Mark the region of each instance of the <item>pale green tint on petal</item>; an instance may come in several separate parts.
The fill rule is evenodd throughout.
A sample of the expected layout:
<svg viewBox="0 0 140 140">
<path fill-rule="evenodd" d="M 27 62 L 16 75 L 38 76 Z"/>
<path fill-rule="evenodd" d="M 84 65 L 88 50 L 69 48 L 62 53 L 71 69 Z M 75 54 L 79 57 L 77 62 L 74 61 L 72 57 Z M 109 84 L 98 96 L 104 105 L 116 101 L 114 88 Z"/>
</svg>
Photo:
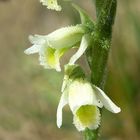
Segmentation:
<svg viewBox="0 0 140 140">
<path fill-rule="evenodd" d="M 44 46 L 40 52 L 39 51 L 40 59 L 40 65 L 43 65 L 45 68 L 50 69 L 56 69 L 56 71 L 61 71 L 60 64 L 59 60 L 60 58 L 63 54 L 65 52 L 64 49 L 58 50 L 48 47 L 44 45 Z"/>
<path fill-rule="evenodd" d="M 46 67 L 54 68 L 56 63 L 55 60 L 55 55 L 54 57 L 55 49 L 53 49 L 49 47 L 44 47 L 44 48 L 41 53 L 40 56 L 41 54 L 40 59 L 41 64 L 42 64 Z"/>
<path fill-rule="evenodd" d="M 82 40 L 80 46 L 78 50 L 71 58 L 69 62 L 69 65 L 73 65 L 83 54 L 87 48 L 89 44 L 89 35 L 84 35 L 82 38 Z"/>
<path fill-rule="evenodd" d="M 57 110 L 57 126 L 60 128 L 62 124 L 62 110 L 65 105 L 68 104 L 68 93 L 65 89 L 65 93 L 64 91 L 63 93 L 60 100 Z"/>
<path fill-rule="evenodd" d="M 75 25 L 77 26 L 72 26 L 61 28 L 51 33 L 47 36 L 48 45 L 52 48 L 58 49 L 65 48 L 69 48 L 75 45 L 76 43 L 80 42 L 82 37 L 85 32 L 85 30 L 83 26 L 81 25 Z"/>
<path fill-rule="evenodd" d="M 118 106 L 114 104 L 112 100 L 99 88 L 95 86 L 93 86 L 96 91 L 97 91 L 97 95 L 98 99 L 100 99 L 103 104 L 103 105 L 105 108 L 113 113 L 119 113 L 121 110 Z"/>
<path fill-rule="evenodd" d="M 102 107 L 102 103 L 97 99 L 92 87 L 90 83 L 85 80 L 81 79 L 79 79 L 74 81 L 69 85 L 68 89 L 69 97 L 69 104 L 71 109 L 74 115 L 76 111 L 80 106 L 85 105 L 94 105 L 100 107 Z"/>
<path fill-rule="evenodd" d="M 47 6 L 48 9 L 56 10 L 57 11 L 61 11 L 61 6 L 58 5 L 57 0 L 41 0 L 39 1 L 43 4 L 41 5 Z"/>
<path fill-rule="evenodd" d="M 79 131 L 83 131 L 87 128 L 92 129 L 90 130 L 97 129 L 99 127 L 100 123 L 100 115 L 101 117 L 99 109 L 95 106 L 91 105 L 85 105 L 83 106 L 82 106 L 78 109 L 74 115 L 74 124 Z"/>
</svg>

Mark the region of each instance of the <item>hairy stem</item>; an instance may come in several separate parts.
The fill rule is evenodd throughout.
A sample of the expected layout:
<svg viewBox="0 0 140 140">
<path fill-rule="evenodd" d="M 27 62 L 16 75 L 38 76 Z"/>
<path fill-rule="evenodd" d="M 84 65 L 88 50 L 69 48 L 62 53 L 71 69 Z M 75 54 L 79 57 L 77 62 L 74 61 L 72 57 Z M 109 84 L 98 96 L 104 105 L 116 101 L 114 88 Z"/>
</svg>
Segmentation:
<svg viewBox="0 0 140 140">
<path fill-rule="evenodd" d="M 90 48 L 89 47 L 86 53 L 87 58 L 91 71 L 91 82 L 95 85 L 103 89 L 104 88 L 105 78 L 105 73 L 107 64 L 108 56 L 111 44 L 112 32 L 112 25 L 113 25 L 116 13 L 116 10 L 117 0 L 94 0 L 96 8 L 97 18 L 94 31 L 92 35 L 92 40 L 91 44 L 92 44 Z M 99 136 L 99 129 L 92 131 L 88 129 L 86 129 L 85 132 L 85 140 L 97 140 Z"/>
</svg>

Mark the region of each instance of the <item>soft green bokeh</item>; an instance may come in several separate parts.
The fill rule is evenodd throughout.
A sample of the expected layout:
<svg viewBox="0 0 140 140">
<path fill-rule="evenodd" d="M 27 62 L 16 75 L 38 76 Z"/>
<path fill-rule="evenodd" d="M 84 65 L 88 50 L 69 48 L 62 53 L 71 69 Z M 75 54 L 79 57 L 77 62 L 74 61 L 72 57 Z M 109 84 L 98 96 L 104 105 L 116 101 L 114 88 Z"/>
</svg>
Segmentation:
<svg viewBox="0 0 140 140">
<path fill-rule="evenodd" d="M 63 72 L 58 73 L 53 70 L 46 70 L 38 64 L 38 55 L 27 56 L 22 52 L 31 45 L 28 40 L 28 34 L 40 34 L 45 35 L 61 27 L 77 23 L 80 23 L 79 15 L 76 12 L 71 6 L 69 2 L 61 2 L 63 7 L 62 12 L 48 11 L 46 7 L 42 7 L 38 0 L 8 0 L 6 1 L 0 1 L 0 139 L 7 140 L 54 140 L 58 139 L 65 140 L 78 140 L 82 139 L 81 133 L 77 132 L 72 123 L 72 114 L 66 106 L 64 113 L 64 121 L 62 128 L 58 129 L 56 126 L 56 111 L 61 93 L 60 93 L 63 76 Z M 111 48 L 108 66 L 108 76 L 105 90 L 112 100 L 121 107 L 122 111 L 120 114 L 113 114 L 104 109 L 102 113 L 102 125 L 101 130 L 102 134 L 101 139 L 106 140 L 139 140 L 140 122 L 140 57 L 140 0 L 124 0 L 122 1 L 118 1 L 117 15 L 114 27 L 113 34 L 112 48 Z M 95 19 L 95 10 L 90 1 L 80 0 L 75 1 L 80 4 L 83 8 L 87 10 L 89 14 Z M 62 57 L 62 64 L 68 62 L 68 59 L 72 52 L 71 52 Z M 85 61 L 82 59 L 78 62 L 81 63 L 88 74 L 88 69 Z"/>
</svg>

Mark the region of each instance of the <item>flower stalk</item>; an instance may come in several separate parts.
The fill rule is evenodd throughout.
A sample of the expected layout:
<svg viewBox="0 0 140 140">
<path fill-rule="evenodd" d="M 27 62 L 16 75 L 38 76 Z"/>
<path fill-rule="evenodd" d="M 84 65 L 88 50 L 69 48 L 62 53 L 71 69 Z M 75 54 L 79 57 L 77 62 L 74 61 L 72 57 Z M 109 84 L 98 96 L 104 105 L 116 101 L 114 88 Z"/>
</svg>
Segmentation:
<svg viewBox="0 0 140 140">
<path fill-rule="evenodd" d="M 101 88 L 102 90 L 104 87 L 105 81 L 106 69 L 109 51 L 111 46 L 112 30 L 112 26 L 114 23 L 114 21 L 116 13 L 117 0 L 93 0 L 95 4 L 96 8 L 96 12 L 97 18 L 94 29 L 94 32 L 92 36 L 92 45 L 87 49 L 86 54 L 88 62 L 90 67 L 91 73 L 91 83 Z M 85 136 L 85 140 L 97 140 L 99 136 L 99 129 L 93 131 L 88 129 L 84 131 Z"/>
<path fill-rule="evenodd" d="M 73 48 L 78 48 L 77 52 L 70 58 L 69 62 L 65 66 L 64 72 L 65 72 L 62 86 L 61 90 L 62 94 L 58 105 L 57 112 L 57 126 L 60 128 L 62 125 L 62 119 L 63 121 L 62 113 L 63 107 L 68 104 L 73 115 L 73 123 L 78 131 L 84 132 L 85 140 L 97 140 L 99 137 L 99 128 L 101 120 L 101 113 L 102 107 L 113 113 L 118 113 L 122 110 L 118 106 L 114 104 L 112 100 L 108 97 L 102 89 L 104 89 L 106 70 L 107 63 L 109 51 L 111 46 L 112 30 L 112 26 L 114 22 L 116 11 L 117 0 L 93 0 L 95 4 L 96 8 L 96 12 L 97 18 L 96 22 L 91 19 L 86 12 L 77 5 L 73 4 L 73 7 L 79 12 L 81 20 L 81 24 L 73 26 L 65 27 L 59 29 L 47 35 L 39 35 L 29 36 L 29 39 L 32 44 L 32 46 L 24 51 L 27 55 L 37 53 L 39 54 L 40 65 L 47 69 L 54 69 L 59 72 L 61 70 L 60 59 L 63 54 L 69 50 Z M 81 67 L 75 63 L 84 53 L 85 51 L 86 53 L 87 60 L 91 71 L 90 80 L 87 77 L 85 73 Z M 61 7 L 57 2 L 57 0 L 40 0 L 40 2 L 48 8 L 53 10 L 60 11 Z"/>
</svg>

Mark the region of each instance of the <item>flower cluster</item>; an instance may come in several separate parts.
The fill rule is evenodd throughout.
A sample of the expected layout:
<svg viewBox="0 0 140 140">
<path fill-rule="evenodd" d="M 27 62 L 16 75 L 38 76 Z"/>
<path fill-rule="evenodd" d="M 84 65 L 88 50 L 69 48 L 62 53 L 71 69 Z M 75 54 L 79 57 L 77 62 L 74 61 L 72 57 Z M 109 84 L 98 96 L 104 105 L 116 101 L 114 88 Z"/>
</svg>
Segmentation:
<svg viewBox="0 0 140 140">
<path fill-rule="evenodd" d="M 39 54 L 40 65 L 47 69 L 54 69 L 57 71 L 61 71 L 61 66 L 59 60 L 64 53 L 73 48 L 78 48 L 77 52 L 70 58 L 69 62 L 65 66 L 65 74 L 61 91 L 62 95 L 58 106 L 57 113 L 57 126 L 60 128 L 62 124 L 62 111 L 63 107 L 67 104 L 69 105 L 73 115 L 73 122 L 78 131 L 83 131 L 87 128 L 92 129 L 96 129 L 99 127 L 101 118 L 100 108 L 104 107 L 113 113 L 117 113 L 120 112 L 120 108 L 116 106 L 106 94 L 98 87 L 89 82 L 80 66 L 75 64 L 75 63 L 81 56 L 90 45 L 91 47 L 91 36 L 93 32 L 94 26 L 94 22 L 90 18 L 83 10 L 76 6 L 74 6 L 80 14 L 81 20 L 81 24 L 61 28 L 47 35 L 39 35 L 29 36 L 29 39 L 32 44 L 32 46 L 24 51 L 27 55 L 37 53 Z M 52 9 L 59 11 L 61 10 L 61 7 L 57 4 L 57 0 L 40 0 L 42 4 L 47 6 L 47 8 Z"/>
</svg>

